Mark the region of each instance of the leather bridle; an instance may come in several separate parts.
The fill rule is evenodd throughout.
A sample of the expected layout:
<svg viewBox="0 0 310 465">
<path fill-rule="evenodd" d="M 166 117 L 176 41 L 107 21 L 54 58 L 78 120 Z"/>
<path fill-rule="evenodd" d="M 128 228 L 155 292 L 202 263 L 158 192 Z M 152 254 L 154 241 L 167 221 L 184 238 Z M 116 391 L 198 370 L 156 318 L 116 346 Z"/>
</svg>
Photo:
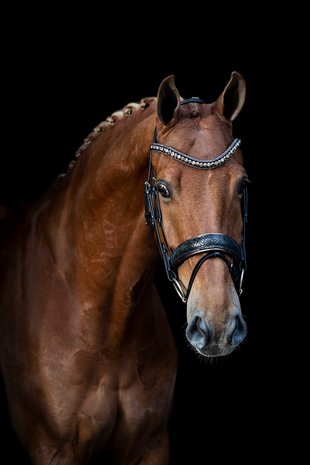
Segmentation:
<svg viewBox="0 0 310 465">
<path fill-rule="evenodd" d="M 163 227 L 163 220 L 160 206 L 158 189 L 155 169 L 152 163 L 152 152 L 155 151 L 171 157 L 180 162 L 196 169 L 216 169 L 225 163 L 233 154 L 241 143 L 241 139 L 235 139 L 225 151 L 219 156 L 210 160 L 203 160 L 195 158 L 170 147 L 157 142 L 157 135 L 155 130 L 153 141 L 150 148 L 148 179 L 145 183 L 145 215 L 146 223 L 150 229 L 151 236 L 155 243 L 163 260 L 167 276 L 174 286 L 183 303 L 187 302 L 195 278 L 203 263 L 207 260 L 213 258 L 221 258 L 227 265 L 237 292 L 241 296 L 243 279 L 246 268 L 246 258 L 245 239 L 248 204 L 248 195 L 246 185 L 241 186 L 242 190 L 243 227 L 241 245 L 229 236 L 221 233 L 205 233 L 187 240 L 179 245 L 172 251 L 166 239 Z M 195 266 L 190 279 L 187 290 L 178 278 L 177 270 L 184 261 L 197 254 L 203 254 Z M 202 100 L 194 97 L 182 101 L 181 105 L 188 103 L 206 103 Z"/>
</svg>

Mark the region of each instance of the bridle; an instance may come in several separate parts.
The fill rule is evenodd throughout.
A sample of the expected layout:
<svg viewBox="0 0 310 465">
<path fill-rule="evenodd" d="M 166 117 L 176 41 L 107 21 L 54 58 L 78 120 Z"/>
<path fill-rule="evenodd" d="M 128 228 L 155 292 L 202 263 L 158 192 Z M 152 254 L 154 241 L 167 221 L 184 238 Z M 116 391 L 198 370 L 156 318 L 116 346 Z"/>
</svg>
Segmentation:
<svg viewBox="0 0 310 465">
<path fill-rule="evenodd" d="M 206 170 L 215 169 L 221 166 L 229 160 L 241 143 L 241 139 L 235 139 L 222 154 L 210 160 L 201 160 L 183 153 L 173 148 L 157 142 L 157 134 L 155 129 L 153 141 L 150 147 L 148 178 L 145 184 L 145 215 L 146 223 L 149 227 L 151 236 L 155 243 L 163 260 L 167 276 L 174 286 L 183 303 L 187 302 L 195 278 L 203 263 L 207 260 L 213 258 L 221 258 L 227 265 L 237 292 L 241 296 L 243 279 L 246 268 L 246 258 L 245 239 L 248 204 L 248 195 L 246 185 L 242 186 L 243 231 L 240 245 L 230 236 L 220 233 L 205 233 L 191 238 L 182 243 L 172 251 L 167 242 L 164 231 L 162 214 L 160 206 L 158 189 L 155 169 L 152 163 L 152 152 L 157 152 L 170 157 L 192 168 Z M 178 278 L 177 269 L 184 261 L 195 254 L 204 254 L 197 263 L 192 273 L 187 290 Z M 181 101 L 181 105 L 189 103 L 205 103 L 204 101 L 195 97 Z"/>
</svg>

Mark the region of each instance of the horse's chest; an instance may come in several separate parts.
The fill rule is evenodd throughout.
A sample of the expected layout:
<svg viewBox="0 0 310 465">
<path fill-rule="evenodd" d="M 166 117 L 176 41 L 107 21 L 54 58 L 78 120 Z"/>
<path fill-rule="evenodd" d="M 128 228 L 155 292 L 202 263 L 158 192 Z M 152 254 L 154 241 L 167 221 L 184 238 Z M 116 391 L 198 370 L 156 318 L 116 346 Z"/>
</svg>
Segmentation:
<svg viewBox="0 0 310 465">
<path fill-rule="evenodd" d="M 97 427 L 103 440 L 117 442 L 119 438 L 140 438 L 151 435 L 154 430 L 158 429 L 161 425 L 166 423 L 170 410 L 174 384 L 175 368 L 167 356 L 165 363 L 161 360 L 151 366 L 145 367 L 141 365 L 137 359 L 128 361 L 127 366 L 123 368 L 111 382 L 107 382 L 107 377 L 103 374 L 99 389 L 93 397 L 89 397 L 88 403 L 92 411 L 92 415 L 97 418 Z"/>
</svg>

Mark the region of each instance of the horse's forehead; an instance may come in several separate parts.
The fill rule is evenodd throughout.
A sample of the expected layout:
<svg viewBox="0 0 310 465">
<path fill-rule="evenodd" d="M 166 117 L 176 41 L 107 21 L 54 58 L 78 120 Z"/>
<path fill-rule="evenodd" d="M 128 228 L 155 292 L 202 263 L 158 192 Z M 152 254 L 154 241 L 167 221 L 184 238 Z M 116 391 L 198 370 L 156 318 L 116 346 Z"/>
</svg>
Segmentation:
<svg viewBox="0 0 310 465">
<path fill-rule="evenodd" d="M 208 114 L 195 118 L 186 118 L 182 117 L 167 133 L 165 142 L 168 146 L 170 144 L 172 145 L 181 142 L 191 144 L 206 144 L 210 146 L 220 143 L 231 143 L 231 126 L 229 122 L 225 122 L 219 118 L 216 114 Z"/>
<path fill-rule="evenodd" d="M 223 154 L 232 143 L 233 138 L 230 124 L 222 121 L 216 115 L 211 115 L 201 118 L 183 119 L 177 122 L 174 127 L 170 128 L 160 136 L 159 142 L 181 153 L 199 160 L 211 160 Z M 175 160 L 172 165 L 171 158 L 160 156 L 155 158 L 163 159 L 160 163 L 162 169 L 176 164 L 176 170 L 185 166 Z M 242 163 L 242 158 L 234 153 L 234 159 Z M 196 169 L 194 171 L 202 171 Z"/>
</svg>

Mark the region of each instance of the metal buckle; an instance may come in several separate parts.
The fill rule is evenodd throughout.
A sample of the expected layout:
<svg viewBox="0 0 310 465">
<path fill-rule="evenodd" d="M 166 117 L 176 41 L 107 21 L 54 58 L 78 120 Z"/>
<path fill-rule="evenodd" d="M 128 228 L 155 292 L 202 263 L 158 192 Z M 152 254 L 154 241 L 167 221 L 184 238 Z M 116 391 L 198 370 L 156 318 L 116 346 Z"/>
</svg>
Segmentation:
<svg viewBox="0 0 310 465">
<path fill-rule="evenodd" d="M 241 296 L 243 292 L 242 285 L 243 285 L 243 281 L 245 269 L 243 268 L 242 268 L 240 276 L 239 291 L 239 296 Z"/>
<path fill-rule="evenodd" d="M 172 278 L 172 280 L 171 280 L 176 291 L 179 296 L 184 304 L 188 303 L 187 302 L 187 300 L 181 285 L 177 279 L 176 278 Z"/>
</svg>

